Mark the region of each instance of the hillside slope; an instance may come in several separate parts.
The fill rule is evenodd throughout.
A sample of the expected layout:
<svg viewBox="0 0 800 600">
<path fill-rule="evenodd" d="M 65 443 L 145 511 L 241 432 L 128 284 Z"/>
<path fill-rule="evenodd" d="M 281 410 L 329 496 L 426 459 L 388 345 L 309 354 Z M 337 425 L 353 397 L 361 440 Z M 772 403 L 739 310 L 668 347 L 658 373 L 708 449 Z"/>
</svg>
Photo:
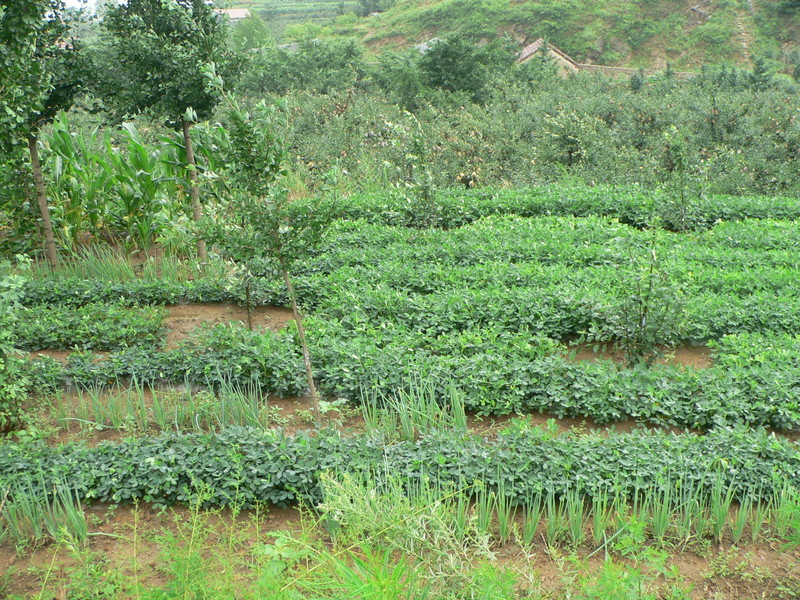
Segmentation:
<svg viewBox="0 0 800 600">
<path fill-rule="evenodd" d="M 747 66 L 754 54 L 769 51 L 774 58 L 788 63 L 799 58 L 791 53 L 800 43 L 800 9 L 793 0 L 616 0 L 612 3 L 590 0 L 399 0 L 384 12 L 358 18 L 355 13 L 390 4 L 393 0 L 314 0 L 307 2 L 295 0 L 240 0 L 235 5 L 245 6 L 268 20 L 285 24 L 313 21 L 330 25 L 331 35 L 358 39 L 374 52 L 405 47 L 437 37 L 456 34 L 475 41 L 508 33 L 522 45 L 542 36 L 581 62 L 663 68 L 668 62 L 678 68 L 725 61 Z"/>
</svg>

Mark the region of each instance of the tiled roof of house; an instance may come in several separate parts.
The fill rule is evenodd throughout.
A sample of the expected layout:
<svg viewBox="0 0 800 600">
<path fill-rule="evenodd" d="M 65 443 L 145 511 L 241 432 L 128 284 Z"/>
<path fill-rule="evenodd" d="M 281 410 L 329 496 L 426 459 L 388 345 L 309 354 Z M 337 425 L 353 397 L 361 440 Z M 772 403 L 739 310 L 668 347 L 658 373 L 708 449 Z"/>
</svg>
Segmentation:
<svg viewBox="0 0 800 600">
<path fill-rule="evenodd" d="M 522 49 L 520 53 L 518 58 L 519 62 L 523 62 L 532 56 L 541 49 L 545 42 L 543 38 L 539 38 L 532 43 Z"/>
<path fill-rule="evenodd" d="M 524 48 L 523 48 L 519 55 L 518 60 L 521 63 L 527 60 L 544 47 L 549 51 L 555 54 L 567 62 L 575 67 L 578 67 L 578 63 L 564 52 L 551 44 L 546 42 L 543 38 L 539 38 Z"/>
</svg>

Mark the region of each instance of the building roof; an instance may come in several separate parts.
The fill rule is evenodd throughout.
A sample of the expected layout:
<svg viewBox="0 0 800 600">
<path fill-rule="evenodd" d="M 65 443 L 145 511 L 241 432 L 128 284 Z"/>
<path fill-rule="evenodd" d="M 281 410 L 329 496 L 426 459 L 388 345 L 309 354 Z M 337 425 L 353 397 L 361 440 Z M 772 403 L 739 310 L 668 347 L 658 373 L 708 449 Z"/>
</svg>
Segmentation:
<svg viewBox="0 0 800 600">
<path fill-rule="evenodd" d="M 523 48 L 518 57 L 518 63 L 524 63 L 543 48 L 559 57 L 571 65 L 576 68 L 579 66 L 577 62 L 564 52 L 553 45 L 547 42 L 542 38 L 538 38 L 534 42 Z"/>
<path fill-rule="evenodd" d="M 525 61 L 536 53 L 541 50 L 545 43 L 543 38 L 539 38 L 527 46 L 526 46 L 520 51 L 518 59 L 520 63 Z"/>
</svg>

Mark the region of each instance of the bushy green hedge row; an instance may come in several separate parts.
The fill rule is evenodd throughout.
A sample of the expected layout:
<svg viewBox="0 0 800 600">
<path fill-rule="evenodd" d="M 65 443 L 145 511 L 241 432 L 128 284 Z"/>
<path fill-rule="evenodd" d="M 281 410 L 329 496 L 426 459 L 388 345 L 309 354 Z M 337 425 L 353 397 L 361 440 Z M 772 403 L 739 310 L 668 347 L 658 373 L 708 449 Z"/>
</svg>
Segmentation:
<svg viewBox="0 0 800 600">
<path fill-rule="evenodd" d="M 350 219 L 362 219 L 372 223 L 417 228 L 435 227 L 453 229 L 490 215 L 516 215 L 524 217 L 557 216 L 598 216 L 616 218 L 621 222 L 636 227 L 659 226 L 672 231 L 699 231 L 707 229 L 722 221 L 738 221 L 748 219 L 800 219 L 800 199 L 788 197 L 708 195 L 690 197 L 684 205 L 679 206 L 674 194 L 662 189 L 646 189 L 639 186 L 621 187 L 608 186 L 586 187 L 558 184 L 526 189 L 485 188 L 469 190 L 439 190 L 429 202 L 410 200 L 403 195 L 387 193 L 355 195 L 338 204 L 334 217 Z"/>
<path fill-rule="evenodd" d="M 64 365 L 48 357 L 40 357 L 29 362 L 26 371 L 36 391 L 44 391 L 63 386 L 103 386 L 131 378 L 142 384 L 165 382 L 177 384 L 188 383 L 213 386 L 225 383 L 236 385 L 255 385 L 281 396 L 300 396 L 306 388 L 302 359 L 293 339 L 286 335 L 275 335 L 270 332 L 250 331 L 243 326 L 217 325 L 197 331 L 194 336 L 174 349 L 164 349 L 137 347 L 124 349 L 101 358 L 89 353 L 72 353 Z"/>
<path fill-rule="evenodd" d="M 717 350 L 718 364 L 702 370 L 665 365 L 625 368 L 611 361 L 581 362 L 566 359 L 567 348 L 554 345 L 552 341 L 493 330 L 473 330 L 451 335 L 427 336 L 382 324 L 347 333 L 341 325 L 319 323 L 313 334 L 313 356 L 324 392 L 359 403 L 364 389 L 389 394 L 411 387 L 416 379 L 437 382 L 443 398 L 449 385 L 454 380 L 464 392 L 467 408 L 488 415 L 541 412 L 560 417 L 588 418 L 602 424 L 632 418 L 641 422 L 703 430 L 738 423 L 787 430 L 800 428 L 800 358 L 786 359 L 800 354 L 800 343 L 792 336 L 749 336 L 749 353 L 763 343 L 784 347 L 790 343 L 799 351 L 797 355 L 787 352 L 783 358 L 740 359 L 724 349 L 735 345 L 735 336 L 724 340 L 725 346 Z"/>
<path fill-rule="evenodd" d="M 394 327 L 365 325 L 361 330 L 349 330 L 341 324 L 310 321 L 312 353 L 316 374 L 323 393 L 359 404 L 365 393 L 395 394 L 400 390 L 410 390 L 419 379 L 435 383 L 444 398 L 449 385 L 455 381 L 464 393 L 467 408 L 485 415 L 544 412 L 560 417 L 588 418 L 602 424 L 632 418 L 641 422 L 703 430 L 739 423 L 785 430 L 800 428 L 800 359 L 739 360 L 722 348 L 718 350 L 720 364 L 704 370 L 664 366 L 624 368 L 610 361 L 577 362 L 564 358 L 567 348 L 550 340 L 496 330 L 473 330 L 452 335 L 428 336 Z M 240 326 L 216 326 L 174 350 L 127 349 L 97 361 L 89 354 L 72 354 L 65 368 L 50 358 L 30 362 L 27 373 L 39 390 L 62 384 L 101 385 L 134 376 L 139 382 L 190 382 L 205 385 L 256 383 L 265 389 L 284 396 L 303 394 L 305 387 L 301 355 L 290 329 L 283 332 L 251 332 Z M 799 345 L 795 337 L 750 339 L 755 348 L 762 341 L 783 347 L 792 343 Z M 724 343 L 732 347 L 736 342 L 727 338 Z"/>
<path fill-rule="evenodd" d="M 121 305 L 132 306 L 164 305 L 197 302 L 219 302 L 239 299 L 235 290 L 226 290 L 224 281 L 214 282 L 179 282 L 168 280 L 141 280 L 113 282 L 72 278 L 64 279 L 30 279 L 24 283 L 22 303 L 27 307 L 46 306 L 76 307 L 94 303 L 117 303 Z"/>
<path fill-rule="evenodd" d="M 19 309 L 15 323 L 16 347 L 23 350 L 60 349 L 68 348 L 102 350 L 112 350 L 130 346 L 159 346 L 163 344 L 166 332 L 163 326 L 165 311 L 154 307 L 133 308 L 115 304 L 95 304 L 78 307 L 49 306 L 45 309 L 37 308 Z"/>
<path fill-rule="evenodd" d="M 434 334 L 499 324 L 509 331 L 522 331 L 564 339 L 588 332 L 611 338 L 621 336 L 619 321 L 634 287 L 648 271 L 651 251 L 656 250 L 662 288 L 681 297 L 682 310 L 675 314 L 675 326 L 668 341 L 699 343 L 727 334 L 754 331 L 790 332 L 800 330 L 800 224 L 776 221 L 725 223 L 692 237 L 643 232 L 596 217 L 583 219 L 492 217 L 454 231 L 402 229 L 361 223 L 338 223 L 329 231 L 323 247 L 295 276 L 296 289 L 306 310 L 336 318 L 358 313 L 371 320 L 393 321 Z M 177 284 L 169 282 L 95 283 L 78 280 L 40 280 L 26 283 L 24 303 L 28 306 L 44 304 L 73 305 L 113 299 L 131 304 L 223 300 L 243 301 L 242 290 L 223 281 Z M 261 278 L 253 288 L 256 303 L 285 305 L 287 298 L 281 281 Z"/>
<path fill-rule="evenodd" d="M 785 482 L 800 483 L 800 455 L 795 447 L 766 433 L 725 429 L 703 436 L 640 432 L 602 436 L 565 435 L 553 438 L 541 430 L 522 429 L 501 435 L 494 441 L 445 433 L 432 434 L 414 441 L 384 445 L 377 437 L 344 437 L 334 432 L 287 437 L 275 432 L 236 428 L 213 434 L 166 435 L 102 444 L 94 449 L 74 444 L 53 448 L 40 444 L 0 446 L 0 482 L 13 491 L 14 480 L 42 473 L 45 490 L 60 482 L 72 486 L 83 500 L 122 503 L 139 499 L 159 505 L 187 503 L 198 497 L 206 505 L 236 505 L 248 507 L 260 502 L 284 506 L 299 499 L 313 503 L 322 500 L 317 478 L 322 471 L 389 474 L 412 481 L 424 477 L 460 485 L 483 481 L 492 486 L 502 483 L 520 503 L 536 492 L 578 489 L 590 497 L 602 491 L 631 495 L 658 486 L 679 484 L 709 491 L 717 479 L 732 487 L 737 497 L 768 495 Z"/>
</svg>

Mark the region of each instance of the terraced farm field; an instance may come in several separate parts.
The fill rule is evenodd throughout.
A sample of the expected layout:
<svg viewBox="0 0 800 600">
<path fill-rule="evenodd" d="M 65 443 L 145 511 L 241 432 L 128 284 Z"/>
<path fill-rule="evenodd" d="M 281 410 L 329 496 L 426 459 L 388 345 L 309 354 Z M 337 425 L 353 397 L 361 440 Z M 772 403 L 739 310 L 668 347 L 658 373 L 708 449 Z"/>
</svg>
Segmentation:
<svg viewBox="0 0 800 600">
<path fill-rule="evenodd" d="M 220 263 L 198 266 L 164 258 L 132 263 L 112 255 L 78 260 L 55 271 L 38 265 L 6 270 L 20 288 L 14 331 L 15 346 L 30 353 L 20 369 L 36 393 L 24 408 L 34 416 L 26 430 L 0 448 L 4 533 L 0 565 L 7 564 L 6 591 L 28 597 L 77 597 L 80 586 L 102 591 L 100 597 L 208 597 L 341 598 L 793 598 L 800 594 L 800 251 L 800 201 L 787 198 L 709 196 L 686 206 L 640 188 L 554 187 L 441 194 L 423 203 L 380 194 L 341 200 L 314 255 L 293 272 L 321 401 L 322 425 L 314 424 L 298 336 L 281 278 L 261 278 L 249 292 L 256 306 L 248 318 L 243 290 Z"/>
<path fill-rule="evenodd" d="M 345 2 L 330 0 L 322 0 L 307 2 L 292 0 L 242 0 L 231 7 L 249 9 L 252 13 L 261 15 L 268 19 L 291 23 L 306 23 L 320 20 L 329 19 L 345 12 L 352 12 L 358 7 L 358 2 Z"/>
</svg>

